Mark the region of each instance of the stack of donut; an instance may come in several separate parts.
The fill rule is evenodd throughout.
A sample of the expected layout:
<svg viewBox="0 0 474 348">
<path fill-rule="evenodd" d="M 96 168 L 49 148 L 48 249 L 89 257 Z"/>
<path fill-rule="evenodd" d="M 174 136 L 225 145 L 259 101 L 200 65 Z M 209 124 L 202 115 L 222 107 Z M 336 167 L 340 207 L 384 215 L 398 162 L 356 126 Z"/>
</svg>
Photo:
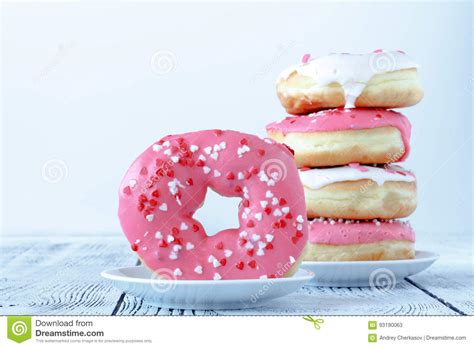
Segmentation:
<svg viewBox="0 0 474 348">
<path fill-rule="evenodd" d="M 304 260 L 309 261 L 350 261 L 404 259 L 414 258 L 414 233 L 409 223 L 398 219 L 408 217 L 416 208 L 416 179 L 413 173 L 397 165 L 406 159 L 410 150 L 411 124 L 405 116 L 389 109 L 414 105 L 422 99 L 423 92 L 418 76 L 417 66 L 403 51 L 377 51 L 367 54 L 333 54 L 313 60 L 308 54 L 303 56 L 301 63 L 285 70 L 280 76 L 277 83 L 277 95 L 290 116 L 266 126 L 269 137 L 292 148 L 304 190 L 309 222 L 309 237 Z"/>
</svg>

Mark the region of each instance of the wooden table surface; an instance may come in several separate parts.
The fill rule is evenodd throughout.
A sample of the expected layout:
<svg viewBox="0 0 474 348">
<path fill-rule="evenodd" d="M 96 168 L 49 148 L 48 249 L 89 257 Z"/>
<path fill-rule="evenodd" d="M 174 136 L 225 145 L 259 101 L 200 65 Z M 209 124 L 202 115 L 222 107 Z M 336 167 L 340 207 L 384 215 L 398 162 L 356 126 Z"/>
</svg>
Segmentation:
<svg viewBox="0 0 474 348">
<path fill-rule="evenodd" d="M 399 282 L 393 290 L 381 291 L 358 287 L 348 288 L 305 287 L 294 293 L 282 298 L 274 300 L 264 307 L 253 309 L 204 311 L 160 308 L 115 289 L 110 282 L 101 278 L 100 272 L 106 269 L 135 265 L 137 260 L 122 236 L 106 235 L 101 237 L 46 235 L 0 236 L 0 315 L 195 315 L 378 315 L 474 315 L 474 286 L 472 244 L 463 242 L 438 242 L 422 249 L 438 252 L 442 257 L 426 271 Z"/>
</svg>

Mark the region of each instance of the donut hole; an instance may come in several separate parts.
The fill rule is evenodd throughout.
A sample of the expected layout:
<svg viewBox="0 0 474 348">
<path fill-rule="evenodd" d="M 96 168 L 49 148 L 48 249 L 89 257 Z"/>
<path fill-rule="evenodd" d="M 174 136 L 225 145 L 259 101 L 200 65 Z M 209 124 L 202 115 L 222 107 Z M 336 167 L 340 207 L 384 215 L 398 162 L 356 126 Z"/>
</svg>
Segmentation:
<svg viewBox="0 0 474 348">
<path fill-rule="evenodd" d="M 208 188 L 206 194 L 204 204 L 193 214 L 193 218 L 199 221 L 203 226 L 208 236 L 212 236 L 223 230 L 232 229 L 239 229 L 238 208 L 240 201 L 241 203 L 241 198 L 237 197 L 225 197 L 220 195 L 210 188 Z"/>
</svg>

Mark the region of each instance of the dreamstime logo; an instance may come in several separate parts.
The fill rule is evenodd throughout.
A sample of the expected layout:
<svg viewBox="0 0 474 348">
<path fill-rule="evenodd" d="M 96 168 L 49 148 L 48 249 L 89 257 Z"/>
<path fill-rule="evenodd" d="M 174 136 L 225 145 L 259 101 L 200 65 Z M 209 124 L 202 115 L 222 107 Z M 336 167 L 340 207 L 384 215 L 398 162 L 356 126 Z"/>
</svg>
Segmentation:
<svg viewBox="0 0 474 348">
<path fill-rule="evenodd" d="M 51 184 L 55 184 L 59 182 L 68 177 L 68 169 L 67 164 L 63 161 L 59 159 L 50 159 L 43 164 L 42 169 L 42 176 L 45 181 Z"/>
<path fill-rule="evenodd" d="M 372 71 L 376 74 L 387 72 L 390 72 L 396 70 L 396 60 L 394 55 L 390 52 L 379 52 L 381 53 L 371 54 L 369 61 L 369 66 Z"/>
<path fill-rule="evenodd" d="M 277 182 L 281 181 L 285 179 L 287 174 L 287 170 L 286 166 L 281 160 L 277 159 L 269 159 L 262 163 L 260 170 L 261 169 L 269 178 L 273 179 L 273 181 Z"/>
<path fill-rule="evenodd" d="M 31 316 L 12 316 L 7 318 L 7 337 L 11 340 L 20 343 L 25 341 L 31 338 Z"/>
<path fill-rule="evenodd" d="M 167 50 L 159 50 L 153 54 L 151 58 L 150 64 L 153 71 L 154 72 L 159 75 L 164 75 L 175 70 L 176 68 L 177 62 L 175 54 L 171 51 Z"/>
<path fill-rule="evenodd" d="M 153 281 L 151 285 L 154 290 L 159 293 L 165 293 L 171 291 L 175 289 L 177 283 L 177 279 L 173 271 L 169 269 L 165 268 L 161 268 L 154 271 L 152 274 L 151 278 Z"/>
<path fill-rule="evenodd" d="M 394 273 L 390 270 L 385 268 L 375 269 L 370 275 L 369 278 L 369 284 L 371 288 L 384 292 L 386 292 L 394 289 L 396 285 L 396 277 Z"/>
</svg>

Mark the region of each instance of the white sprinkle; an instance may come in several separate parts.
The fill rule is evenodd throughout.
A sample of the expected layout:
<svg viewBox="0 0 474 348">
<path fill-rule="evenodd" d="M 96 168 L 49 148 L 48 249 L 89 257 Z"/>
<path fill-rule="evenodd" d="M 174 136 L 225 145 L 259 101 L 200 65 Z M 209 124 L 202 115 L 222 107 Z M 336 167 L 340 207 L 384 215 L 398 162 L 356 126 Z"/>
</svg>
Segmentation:
<svg viewBox="0 0 474 348">
<path fill-rule="evenodd" d="M 304 219 L 302 215 L 298 215 L 296 219 L 297 222 L 303 223 L 304 221 Z"/>
<path fill-rule="evenodd" d="M 265 254 L 263 249 L 258 249 L 256 253 L 257 256 L 263 256 Z"/>
<path fill-rule="evenodd" d="M 162 239 L 163 237 L 162 233 L 159 231 L 158 230 L 155 234 L 155 238 L 158 239 Z"/>
<path fill-rule="evenodd" d="M 219 145 L 221 149 L 226 149 L 226 142 L 222 141 Z"/>
<path fill-rule="evenodd" d="M 267 244 L 261 241 L 258 242 L 258 247 L 261 249 L 263 249 L 266 245 Z"/>
<path fill-rule="evenodd" d="M 205 166 L 203 168 L 203 172 L 206 174 L 208 174 L 211 170 L 209 167 Z"/>
<path fill-rule="evenodd" d="M 198 157 L 198 159 L 202 161 L 206 161 L 206 157 L 204 155 L 200 154 Z"/>
<path fill-rule="evenodd" d="M 261 221 L 262 219 L 262 213 L 255 213 L 254 216 L 256 220 Z"/>
<path fill-rule="evenodd" d="M 167 147 L 171 146 L 170 145 L 170 142 L 168 141 L 164 141 L 166 142 L 163 142 L 162 146 Z"/>
<path fill-rule="evenodd" d="M 332 220 L 330 221 L 330 225 L 335 225 L 336 223 L 336 221 Z"/>
<path fill-rule="evenodd" d="M 220 151 L 221 149 L 219 145 L 220 144 L 215 144 L 213 148 L 213 151 L 216 152 Z"/>
<path fill-rule="evenodd" d="M 216 268 L 217 268 L 221 266 L 220 262 L 216 259 L 215 258 L 212 262 L 212 263 L 215 269 Z"/>
<path fill-rule="evenodd" d="M 138 244 L 142 241 L 140 239 L 136 239 L 135 244 Z"/>
<path fill-rule="evenodd" d="M 146 237 L 149 233 L 150 232 L 146 231 L 143 236 Z"/>
<path fill-rule="evenodd" d="M 267 185 L 270 186 L 275 186 L 276 183 L 275 180 L 271 179 L 269 181 L 268 179 Z"/>
<path fill-rule="evenodd" d="M 129 180 L 129 184 L 132 189 L 137 185 L 137 181 L 133 179 L 131 180 Z"/>
<path fill-rule="evenodd" d="M 239 234 L 240 237 L 243 238 L 247 236 L 247 232 L 245 231 L 241 231 Z"/>
<path fill-rule="evenodd" d="M 256 234 L 253 234 L 252 237 L 253 242 L 254 241 L 258 241 L 260 238 L 260 236 Z"/>
<path fill-rule="evenodd" d="M 277 217 L 282 216 L 282 214 L 281 210 L 277 208 L 277 209 L 274 210 L 273 215 Z"/>
<path fill-rule="evenodd" d="M 148 250 L 147 249 L 146 245 L 145 247 L 142 247 L 143 252 L 144 251 Z"/>
<path fill-rule="evenodd" d="M 249 241 L 245 244 L 245 248 L 248 249 L 252 249 L 253 248 L 253 244 Z"/>
<path fill-rule="evenodd" d="M 182 275 L 182 271 L 178 268 L 176 268 L 173 273 L 175 276 L 180 276 Z"/>
<path fill-rule="evenodd" d="M 243 146 L 238 148 L 237 151 L 238 156 L 240 157 L 244 154 L 250 151 L 250 149 L 247 145 L 243 145 Z"/>
<path fill-rule="evenodd" d="M 210 255 L 208 259 L 208 262 L 211 263 L 215 260 L 217 259 L 212 255 Z"/>
<path fill-rule="evenodd" d="M 209 146 L 209 147 L 204 148 L 204 152 L 209 155 L 212 151 L 212 147 Z"/>
<path fill-rule="evenodd" d="M 152 220 L 153 222 L 154 216 L 153 214 L 148 214 L 150 215 L 146 215 L 146 217 L 147 221 L 151 222 Z"/>
<path fill-rule="evenodd" d="M 227 258 L 231 256 L 232 255 L 232 251 L 227 249 L 224 251 L 225 258 L 226 256 Z"/>
<path fill-rule="evenodd" d="M 238 172 L 237 176 L 238 180 L 243 180 L 244 178 L 244 174 L 242 172 Z"/>
<path fill-rule="evenodd" d="M 180 245 L 174 245 L 173 248 L 174 251 L 177 252 L 181 250 L 182 248 L 182 246 Z"/>
<path fill-rule="evenodd" d="M 274 238 L 274 236 L 270 234 L 266 234 L 265 237 L 268 242 L 271 242 Z"/>
<path fill-rule="evenodd" d="M 214 177 L 220 177 L 221 175 L 221 174 L 218 170 L 214 170 Z"/>
<path fill-rule="evenodd" d="M 262 279 L 267 279 L 268 278 L 267 275 L 263 275 L 258 278 Z"/>
<path fill-rule="evenodd" d="M 174 241 L 174 237 L 172 235 L 168 235 L 167 238 L 167 242 L 170 243 L 173 241 Z"/>
<path fill-rule="evenodd" d="M 190 227 L 184 222 L 182 222 L 180 226 L 180 230 L 186 230 Z"/>
<path fill-rule="evenodd" d="M 162 148 L 163 147 L 157 144 L 153 144 L 152 149 L 154 152 L 157 152 L 161 150 Z"/>
<path fill-rule="evenodd" d="M 268 198 L 272 198 L 274 196 L 272 192 L 269 190 L 267 191 L 266 192 L 265 197 Z"/>
<path fill-rule="evenodd" d="M 289 207 L 283 207 L 281 210 L 282 212 L 286 214 L 287 213 L 291 210 L 290 209 Z"/>
<path fill-rule="evenodd" d="M 172 156 L 169 158 L 173 161 L 171 162 L 177 163 L 179 161 L 179 157 L 177 156 Z"/>
<path fill-rule="evenodd" d="M 166 149 L 163 153 L 168 156 L 169 156 L 173 153 L 171 153 L 171 149 Z"/>
<path fill-rule="evenodd" d="M 198 274 L 202 274 L 203 273 L 203 269 L 202 266 L 199 265 L 195 267 L 194 272 Z"/>
<path fill-rule="evenodd" d="M 260 204 L 262 208 L 264 208 L 268 205 L 268 201 L 260 201 Z"/>
<path fill-rule="evenodd" d="M 292 263 L 292 264 L 296 262 L 295 258 L 292 256 L 289 257 L 290 263 Z"/>
<path fill-rule="evenodd" d="M 196 145 L 192 145 L 190 146 L 190 150 L 191 152 L 195 152 L 200 148 Z"/>
<path fill-rule="evenodd" d="M 194 247 L 195 246 L 191 243 L 189 241 L 186 245 L 186 250 L 192 250 Z"/>
<path fill-rule="evenodd" d="M 275 197 L 273 197 L 272 201 L 272 205 L 277 205 L 279 202 L 279 200 Z"/>
<path fill-rule="evenodd" d="M 301 224 L 297 224 L 296 228 L 299 232 L 300 231 L 303 229 L 303 225 Z"/>
<path fill-rule="evenodd" d="M 173 260 L 177 259 L 178 257 L 176 253 L 177 252 L 172 251 L 169 255 L 169 258 Z"/>
<path fill-rule="evenodd" d="M 168 207 L 167 209 L 167 205 L 168 204 L 164 203 L 159 206 L 159 210 L 163 211 L 167 211 Z"/>
<path fill-rule="evenodd" d="M 218 158 L 218 153 L 216 152 L 214 152 L 210 154 L 210 157 L 215 160 L 219 159 Z"/>
<path fill-rule="evenodd" d="M 213 279 L 216 280 L 221 280 L 222 278 L 219 273 L 215 273 Z"/>
</svg>

